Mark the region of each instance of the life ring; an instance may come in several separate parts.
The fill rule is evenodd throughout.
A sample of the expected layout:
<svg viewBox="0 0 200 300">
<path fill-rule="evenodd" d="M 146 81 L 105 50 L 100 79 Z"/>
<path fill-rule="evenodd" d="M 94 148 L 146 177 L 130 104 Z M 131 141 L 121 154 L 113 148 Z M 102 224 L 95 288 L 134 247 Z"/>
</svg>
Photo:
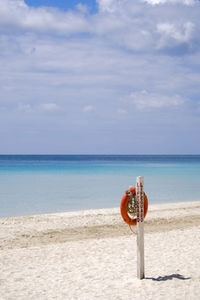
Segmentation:
<svg viewBox="0 0 200 300">
<path fill-rule="evenodd" d="M 131 200 L 131 197 L 129 193 L 130 191 L 133 195 L 133 197 L 136 197 L 136 189 L 135 187 L 131 187 L 123 196 L 122 198 L 120 207 L 121 215 L 125 222 L 130 225 L 135 226 L 137 223 L 136 207 L 131 205 L 130 201 L 128 200 Z M 148 208 L 148 200 L 146 195 L 144 192 L 144 219 L 146 215 Z M 130 216 L 131 214 L 131 218 Z M 133 211 L 130 211 L 131 210 Z"/>
</svg>

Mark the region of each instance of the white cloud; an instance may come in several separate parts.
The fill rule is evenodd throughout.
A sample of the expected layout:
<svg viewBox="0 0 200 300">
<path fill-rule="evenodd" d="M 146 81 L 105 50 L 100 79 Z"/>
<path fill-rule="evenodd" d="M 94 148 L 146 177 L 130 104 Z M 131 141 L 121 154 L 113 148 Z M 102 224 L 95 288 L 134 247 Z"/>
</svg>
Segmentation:
<svg viewBox="0 0 200 300">
<path fill-rule="evenodd" d="M 116 9 L 116 5 L 120 2 L 122 1 L 116 0 L 96 0 L 99 6 L 100 13 L 101 12 L 106 12 L 113 13 L 115 10 Z"/>
<path fill-rule="evenodd" d="M 178 23 L 174 12 L 176 1 L 174 0 L 174 5 L 168 5 L 172 2 L 160 1 L 163 5 L 159 6 L 146 5 L 140 0 L 98 0 L 99 10 L 96 14 L 90 15 L 87 11 L 87 7 L 79 3 L 74 11 L 62 11 L 56 8 L 42 7 L 36 8 L 30 7 L 22 0 L 4 0 L 0 7 L 0 31 L 6 35 L 8 32 L 20 34 L 21 33 L 32 34 L 37 36 L 42 33 L 48 37 L 59 36 L 59 38 L 66 38 L 66 36 L 80 36 L 83 32 L 90 36 L 92 33 L 92 39 L 97 38 L 99 42 L 108 43 L 114 47 L 121 47 L 126 50 L 151 52 L 161 48 L 165 48 L 170 42 L 170 47 L 175 47 L 177 43 L 190 43 L 192 38 L 195 37 L 194 45 L 198 44 L 199 36 L 197 29 L 200 25 L 198 19 L 195 8 L 187 14 L 186 9 L 178 4 L 179 19 Z M 191 0 L 185 0 L 184 3 L 192 3 Z M 149 0 L 152 4 L 154 1 Z M 162 18 L 163 22 L 159 22 Z"/>
<path fill-rule="evenodd" d="M 37 8 L 31 8 L 25 4 L 23 0 L 4 0 L 0 7 L 0 19 L 1 31 L 5 28 L 13 28 L 13 30 L 19 29 L 17 30 L 33 31 L 45 33 L 68 34 L 79 32 L 84 32 L 88 26 L 87 21 L 82 14 L 83 10 L 83 6 L 80 13 L 76 11 L 74 12 L 63 12 L 58 10 L 54 8 L 41 7 Z"/>
<path fill-rule="evenodd" d="M 175 95 L 171 96 L 154 93 L 148 93 L 147 91 L 143 90 L 144 91 L 136 92 L 135 92 L 130 95 L 131 101 L 133 103 L 136 105 L 137 109 L 141 110 L 148 109 L 158 109 L 170 107 L 177 107 L 181 106 L 184 102 L 184 101 L 179 95 Z"/>
<path fill-rule="evenodd" d="M 143 2 L 147 2 L 147 3 L 152 5 L 165 4 L 177 4 L 177 3 L 185 5 L 194 5 L 196 1 L 194 0 L 142 0 Z"/>
<path fill-rule="evenodd" d="M 21 1 L 5 1 L 0 7 L 0 88 L 1 92 L 0 106 L 4 108 L 4 113 L 0 112 L 0 128 L 4 128 L 5 121 L 12 125 L 7 135 L 12 143 L 13 131 L 14 126 L 18 133 L 22 123 L 38 127 L 38 136 L 42 141 L 40 129 L 48 125 L 55 133 L 54 141 L 64 134 L 68 137 L 71 133 L 72 145 L 74 140 L 78 141 L 90 131 L 99 130 L 107 135 L 107 140 L 112 142 L 115 135 L 117 140 L 120 132 L 127 132 L 129 137 L 135 123 L 139 124 L 141 120 L 141 115 L 145 114 L 145 124 L 156 124 L 152 116 L 161 121 L 161 114 L 167 112 L 171 117 L 166 122 L 171 123 L 179 107 L 179 117 L 184 123 L 189 111 L 191 117 L 195 104 L 195 98 L 200 92 L 198 69 L 200 46 L 200 39 L 198 31 L 200 27 L 199 6 L 188 6 L 167 2 L 160 5 L 149 5 L 139 0 L 103 1 L 99 0 L 100 8 L 95 14 L 86 13 L 85 8 L 80 6 L 73 11 L 61 11 L 51 8 L 30 8 Z M 140 110 L 134 117 L 133 123 L 130 111 L 136 108 Z M 58 151 L 73 151 L 62 144 L 63 150 Z M 16 107 L 21 111 L 19 124 L 19 115 L 16 111 Z M 169 47 L 176 50 L 173 53 L 169 51 Z M 88 116 L 91 122 L 85 122 Z M 131 91 L 138 91 L 129 96 Z M 184 99 L 189 99 L 184 106 Z M 150 109 L 152 113 L 144 113 Z M 119 122 L 125 118 L 127 122 Z M 32 112 L 28 117 L 25 113 Z M 13 125 L 18 124 L 18 128 Z"/>
<path fill-rule="evenodd" d="M 169 44 L 169 39 L 171 39 L 177 42 L 178 43 L 187 43 L 191 40 L 195 25 L 194 24 L 190 22 L 187 22 L 182 25 L 182 27 L 181 29 L 179 25 L 179 29 L 175 24 L 169 23 L 161 23 L 157 24 L 157 30 L 161 35 L 161 40 L 159 46 L 160 47 L 162 47 L 164 45 Z"/>
<path fill-rule="evenodd" d="M 86 113 L 95 111 L 95 107 L 92 105 L 88 105 L 83 108 L 83 112 L 85 112 Z"/>
<path fill-rule="evenodd" d="M 53 112 L 58 111 L 62 108 L 61 107 L 54 103 L 43 103 L 39 105 L 39 110 L 45 112 Z"/>
<path fill-rule="evenodd" d="M 76 6 L 76 7 L 79 11 L 83 13 L 87 13 L 88 11 L 88 6 L 81 3 L 78 3 Z"/>
<path fill-rule="evenodd" d="M 18 105 L 18 110 L 22 112 L 28 113 L 33 112 L 33 109 L 30 104 L 26 104 L 20 103 Z"/>
<path fill-rule="evenodd" d="M 127 110 L 123 109 L 124 108 L 120 108 L 117 110 L 118 114 L 123 115 L 127 115 L 128 114 Z"/>
<path fill-rule="evenodd" d="M 44 103 L 37 105 L 32 104 L 19 103 L 18 106 L 18 110 L 21 112 L 30 113 L 34 113 L 38 111 L 41 112 L 55 112 L 61 110 L 61 107 L 59 106 L 55 103 Z"/>
</svg>

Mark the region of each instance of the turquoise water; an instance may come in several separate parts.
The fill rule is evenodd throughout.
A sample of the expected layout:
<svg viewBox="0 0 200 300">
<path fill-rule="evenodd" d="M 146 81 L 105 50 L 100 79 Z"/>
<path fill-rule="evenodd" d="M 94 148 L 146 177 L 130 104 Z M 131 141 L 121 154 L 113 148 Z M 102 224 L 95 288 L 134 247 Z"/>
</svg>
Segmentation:
<svg viewBox="0 0 200 300">
<path fill-rule="evenodd" d="M 95 208 L 116 207 L 120 205 L 121 198 L 128 187 L 135 185 L 136 176 L 144 176 L 144 190 L 148 197 L 150 203 L 162 203 L 195 200 L 200 200 L 200 155 L 184 156 L 173 155 L 167 156 L 158 155 L 150 156 L 142 156 L 96 155 L 27 155 L 0 155 L 0 217 L 24 215 Z"/>
</svg>

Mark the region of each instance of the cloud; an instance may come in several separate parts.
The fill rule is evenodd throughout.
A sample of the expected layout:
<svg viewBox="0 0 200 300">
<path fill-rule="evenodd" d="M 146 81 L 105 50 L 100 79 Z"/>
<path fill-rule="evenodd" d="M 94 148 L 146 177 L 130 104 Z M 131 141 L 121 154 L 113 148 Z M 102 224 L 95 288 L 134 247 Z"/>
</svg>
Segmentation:
<svg viewBox="0 0 200 300">
<path fill-rule="evenodd" d="M 88 105 L 83 108 L 83 112 L 85 112 L 86 113 L 95 111 L 95 107 L 92 105 Z"/>
<path fill-rule="evenodd" d="M 55 112 L 60 110 L 61 108 L 61 107 L 54 103 L 43 103 L 39 105 L 39 110 L 45 112 Z"/>
<path fill-rule="evenodd" d="M 123 109 L 124 108 L 120 108 L 117 110 L 118 114 L 123 115 L 127 115 L 128 114 L 127 110 Z"/>
<path fill-rule="evenodd" d="M 161 39 L 159 44 L 159 48 L 161 48 L 164 46 L 169 46 L 171 40 L 172 43 L 173 41 L 179 44 L 180 43 L 190 43 L 195 26 L 192 22 L 187 22 L 181 25 L 182 29 L 174 24 L 168 23 L 161 23 L 157 24 L 157 30 L 161 35 Z"/>
<path fill-rule="evenodd" d="M 9 29 L 16 30 L 32 31 L 40 33 L 50 33 L 66 35 L 78 32 L 80 33 L 86 31 L 87 27 L 87 21 L 84 17 L 83 13 L 84 11 L 83 6 L 79 6 L 79 11 L 73 11 L 63 12 L 55 8 L 42 7 L 36 8 L 31 8 L 22 0 L 4 0 L 3 3 L 1 1 L 0 14 L 0 20 L 1 30 Z"/>
<path fill-rule="evenodd" d="M 98 2 L 100 12 L 107 12 L 112 13 L 116 10 L 116 6 L 117 7 L 119 2 L 122 2 L 118 0 L 97 0 L 97 4 Z"/>
<path fill-rule="evenodd" d="M 50 112 L 48 113 L 56 112 L 61 110 L 61 107 L 55 103 L 42 103 L 38 105 L 34 103 L 34 104 L 19 103 L 17 109 L 21 112 L 28 113 L 45 112 Z"/>
<path fill-rule="evenodd" d="M 177 54 L 168 48 L 177 50 L 177 46 L 183 45 L 181 50 L 183 54 L 189 50 L 192 51 L 199 49 L 200 40 L 198 30 L 200 23 L 197 11 L 199 7 L 197 1 L 188 0 L 182 1 L 183 0 L 159 1 L 155 2 L 149 0 L 148 4 L 163 4 L 161 5 L 146 5 L 145 1 L 140 1 L 120 0 L 116 1 L 112 0 L 98 0 L 99 8 L 99 14 L 90 20 L 92 23 L 91 29 L 92 33 L 102 36 L 114 45 L 121 47 L 128 50 L 148 52 L 149 53 L 162 50 L 168 52 L 169 55 Z M 179 17 L 177 18 L 176 10 L 178 11 Z"/>
<path fill-rule="evenodd" d="M 181 106 L 184 102 L 184 100 L 178 95 L 169 96 L 167 95 L 163 95 L 155 93 L 148 93 L 147 91 L 143 90 L 144 91 L 136 92 L 135 92 L 130 95 L 131 101 L 133 103 L 136 105 L 137 109 L 142 110 L 149 109 L 160 109 L 164 108 L 177 107 Z"/>
<path fill-rule="evenodd" d="M 183 4 L 180 8 L 179 1 L 156 1 L 163 5 L 145 5 L 144 1 L 137 0 L 133 1 L 129 0 L 98 0 L 99 11 L 93 15 L 87 11 L 87 7 L 79 3 L 75 10 L 65 11 L 50 7 L 42 7 L 36 8 L 30 7 L 22 0 L 4 0 L 0 7 L 0 31 L 6 35 L 13 32 L 18 33 L 34 34 L 37 36 L 41 34 L 51 37 L 65 38 L 67 36 L 73 36 L 80 37 L 84 34 L 88 37 L 102 39 L 103 43 L 107 42 L 111 43 L 113 47 L 121 47 L 126 50 L 152 52 L 165 48 L 168 49 L 168 44 L 172 47 L 176 47 L 178 43 L 184 43 L 190 45 L 190 43 L 200 44 L 199 35 L 197 29 L 200 25 L 198 15 L 195 9 L 196 1 L 190 8 L 185 8 Z M 175 4 L 179 12 L 179 22 L 174 14 Z M 182 2 L 188 4 L 192 4 L 193 0 L 186 0 Z M 150 4 L 155 4 L 155 1 L 149 1 Z M 190 48 L 196 50 L 196 46 Z M 188 9 L 188 14 L 186 13 L 186 9 Z M 174 5 L 169 5 L 173 2 Z"/>
<path fill-rule="evenodd" d="M 76 6 L 76 7 L 79 11 L 83 13 L 87 13 L 88 11 L 88 6 L 81 3 L 78 3 Z"/>
<path fill-rule="evenodd" d="M 190 5 L 194 5 L 196 1 L 194 0 L 143 0 L 143 1 L 148 3 L 149 4 L 153 5 L 166 4 L 175 4 Z"/>
<path fill-rule="evenodd" d="M 4 0 L 0 6 L 0 86 L 1 92 L 0 105 L 3 109 L 0 113 L 0 136 L 1 140 L 9 139 L 11 145 L 13 141 L 12 137 L 20 132 L 22 138 L 25 125 L 35 128 L 38 132 L 37 139 L 43 140 L 40 128 L 43 128 L 43 135 L 48 129 L 56 133 L 52 141 L 56 148 L 57 152 L 64 151 L 75 152 L 82 147 L 84 141 L 88 141 L 88 147 L 97 151 L 96 143 L 102 147 L 102 152 L 106 153 L 107 145 L 111 145 L 113 152 L 118 148 L 118 140 L 130 141 L 130 136 L 136 128 L 134 124 L 142 124 L 144 137 L 149 138 L 146 132 L 158 127 L 157 123 L 161 123 L 160 129 L 162 133 L 162 123 L 167 128 L 176 123 L 177 110 L 179 117 L 179 124 L 188 125 L 188 132 L 192 132 L 192 126 L 198 129 L 200 125 L 195 117 L 197 97 L 200 93 L 199 76 L 200 46 L 200 38 L 198 30 L 200 26 L 199 11 L 199 2 L 192 5 L 184 5 L 190 2 L 183 1 L 183 5 L 178 1 L 164 1 L 157 5 L 152 5 L 140 0 L 98 0 L 98 10 L 93 14 L 80 4 L 73 10 L 64 11 L 54 8 L 45 7 L 35 8 L 30 7 L 21 0 Z M 93 145 L 88 140 L 88 136 L 97 136 L 96 131 L 100 134 L 99 141 L 91 138 Z M 63 140 L 63 135 L 70 142 L 70 150 Z M 167 111 L 168 118 L 163 121 L 160 116 Z M 138 110 L 132 122 L 131 113 L 137 108 Z M 91 118 L 90 122 L 86 122 L 87 116 Z M 82 145 L 77 144 L 82 138 Z M 6 132 L 4 137 L 1 130 Z M 5 129 L 5 122 L 9 124 Z M 129 149 L 136 149 L 130 145 Z M 120 121 L 126 118 L 126 122 Z"/>
<path fill-rule="evenodd" d="M 18 110 L 22 112 L 29 113 L 33 112 L 33 109 L 30 104 L 25 104 L 19 103 L 18 106 Z"/>
</svg>

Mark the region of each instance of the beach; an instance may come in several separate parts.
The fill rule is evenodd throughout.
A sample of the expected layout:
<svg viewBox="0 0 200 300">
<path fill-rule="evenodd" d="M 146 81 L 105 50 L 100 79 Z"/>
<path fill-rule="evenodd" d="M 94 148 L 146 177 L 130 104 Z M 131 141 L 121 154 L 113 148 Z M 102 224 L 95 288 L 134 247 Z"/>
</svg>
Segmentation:
<svg viewBox="0 0 200 300">
<path fill-rule="evenodd" d="M 150 205 L 148 213 L 145 219 L 145 279 L 141 280 L 137 279 L 136 270 L 137 266 L 136 247 L 136 227 L 129 227 L 122 219 L 118 208 L 112 208 L 36 215 L 4 218 L 0 218 L 0 284 L 1 290 L 0 299 L 119 299 L 198 299 L 200 290 L 200 201 L 159 204 Z"/>
</svg>

